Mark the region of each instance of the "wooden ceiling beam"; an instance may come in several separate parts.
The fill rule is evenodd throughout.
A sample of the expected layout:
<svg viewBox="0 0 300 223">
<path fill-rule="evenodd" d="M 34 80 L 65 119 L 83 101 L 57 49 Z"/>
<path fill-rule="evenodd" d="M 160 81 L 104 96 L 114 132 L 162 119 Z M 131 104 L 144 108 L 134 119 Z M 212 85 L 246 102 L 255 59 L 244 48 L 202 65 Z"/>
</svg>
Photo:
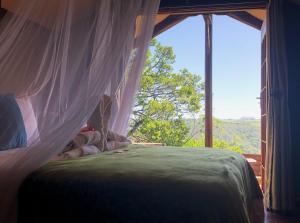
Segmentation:
<svg viewBox="0 0 300 223">
<path fill-rule="evenodd" d="M 237 11 L 251 9 L 265 9 L 268 3 L 268 0 L 161 0 L 159 11 L 159 13 L 177 14 L 198 13 L 213 13 L 220 12 Z"/>
<path fill-rule="evenodd" d="M 179 23 L 191 15 L 171 15 L 156 25 L 154 29 L 153 36 L 154 37 L 158 36 L 161 33 L 169 29 Z"/>
<path fill-rule="evenodd" d="M 233 18 L 250 26 L 256 29 L 261 30 L 262 24 L 263 26 L 263 21 L 255 17 L 249 13 L 244 11 L 241 11 L 237 12 L 233 12 L 225 14 Z"/>
</svg>

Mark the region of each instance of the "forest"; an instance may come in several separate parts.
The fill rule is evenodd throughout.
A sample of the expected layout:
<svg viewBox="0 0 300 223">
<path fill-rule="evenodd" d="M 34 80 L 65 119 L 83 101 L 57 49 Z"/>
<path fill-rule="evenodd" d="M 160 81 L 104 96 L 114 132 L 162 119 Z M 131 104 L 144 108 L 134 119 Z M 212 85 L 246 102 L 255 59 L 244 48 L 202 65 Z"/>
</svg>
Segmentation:
<svg viewBox="0 0 300 223">
<path fill-rule="evenodd" d="M 133 142 L 142 143 L 159 143 L 163 145 L 186 147 L 204 147 L 204 120 L 203 116 L 204 104 L 204 83 L 199 74 L 193 74 L 186 67 L 176 72 L 173 67 L 176 61 L 176 56 L 173 51 L 172 47 L 162 45 L 155 39 L 153 39 L 147 54 L 146 62 L 140 82 L 140 87 L 137 93 L 133 111 L 130 120 L 130 125 L 128 135 Z M 226 149 L 241 153 L 259 153 L 260 133 L 260 120 L 248 118 L 235 120 L 224 120 L 213 118 L 213 147 L 217 149 Z"/>
</svg>

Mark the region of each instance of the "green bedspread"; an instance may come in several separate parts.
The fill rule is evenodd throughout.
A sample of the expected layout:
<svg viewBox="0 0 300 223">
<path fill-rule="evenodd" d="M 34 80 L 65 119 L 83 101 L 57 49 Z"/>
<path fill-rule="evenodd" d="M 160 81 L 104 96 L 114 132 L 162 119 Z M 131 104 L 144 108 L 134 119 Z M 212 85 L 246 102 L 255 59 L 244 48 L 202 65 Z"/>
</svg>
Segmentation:
<svg viewBox="0 0 300 223">
<path fill-rule="evenodd" d="M 164 147 L 147 147 L 132 145 L 124 149 L 81 158 L 63 161 L 52 161 L 29 176 L 25 181 L 20 189 L 19 196 L 19 222 L 45 223 L 76 222 L 141 222 L 145 223 L 156 222 L 168 222 L 239 223 L 260 222 L 256 218 L 263 213 L 262 202 L 262 195 L 252 170 L 246 160 L 240 155 L 229 151 L 208 149 L 195 149 Z"/>
</svg>

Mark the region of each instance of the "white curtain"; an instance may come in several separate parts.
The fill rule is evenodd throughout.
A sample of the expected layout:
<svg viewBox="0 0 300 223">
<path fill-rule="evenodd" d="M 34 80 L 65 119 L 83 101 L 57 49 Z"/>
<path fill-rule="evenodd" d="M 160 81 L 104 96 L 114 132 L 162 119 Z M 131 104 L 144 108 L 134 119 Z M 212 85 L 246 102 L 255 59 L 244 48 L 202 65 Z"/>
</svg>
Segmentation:
<svg viewBox="0 0 300 223">
<path fill-rule="evenodd" d="M 267 58 L 268 62 L 268 119 L 267 140 L 266 163 L 266 182 L 265 205 L 269 210 L 280 211 L 291 211 L 295 206 L 295 197 L 293 183 L 291 136 L 290 114 L 288 102 L 288 73 L 287 56 L 285 35 L 284 12 L 284 4 L 285 0 L 275 0 L 270 2 L 268 10 L 267 40 L 268 46 Z"/>
<path fill-rule="evenodd" d="M 116 112 L 112 112 L 112 118 L 110 123 L 110 127 L 112 131 L 116 132 L 122 135 L 127 135 L 128 129 L 128 124 L 130 116 L 133 106 L 136 93 L 139 86 L 141 73 L 145 63 L 141 63 L 134 58 L 138 58 L 144 62 L 146 58 L 146 53 L 148 48 L 143 44 L 148 43 L 149 38 L 153 33 L 153 29 L 148 29 L 149 26 L 153 27 L 152 22 L 143 16 L 138 16 L 136 23 L 136 27 L 139 27 L 136 29 L 135 38 L 134 49 L 131 53 L 130 57 L 126 65 L 124 70 L 122 70 L 125 74 L 122 80 L 121 84 L 118 85 L 119 89 L 118 90 L 117 100 L 118 104 L 113 107 Z"/>
<path fill-rule="evenodd" d="M 159 0 L 62 0 L 18 0 L 16 4 L 7 4 L 10 11 L 0 23 L 0 94 L 14 93 L 18 99 L 24 118 L 29 140 L 29 147 L 0 152 L 0 222 L 9 222 L 14 221 L 17 189 L 26 175 L 45 163 L 53 156 L 60 152 L 69 141 L 76 135 L 95 109 L 103 93 L 109 94 L 116 99 L 111 127 L 121 133 L 125 132 L 139 77 L 143 64 L 148 44 L 152 36 L 155 15 L 159 5 Z"/>
</svg>

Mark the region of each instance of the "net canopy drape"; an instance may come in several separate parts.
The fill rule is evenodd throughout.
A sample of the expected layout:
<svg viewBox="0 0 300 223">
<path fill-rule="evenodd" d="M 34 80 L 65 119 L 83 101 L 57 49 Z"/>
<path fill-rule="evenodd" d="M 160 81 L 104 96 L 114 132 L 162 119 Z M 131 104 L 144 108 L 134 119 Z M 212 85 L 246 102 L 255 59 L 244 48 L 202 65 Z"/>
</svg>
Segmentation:
<svg viewBox="0 0 300 223">
<path fill-rule="evenodd" d="M 27 148 L 21 148 L 0 152 L 0 222 L 10 222 L 14 220 L 16 192 L 22 180 L 28 174 L 46 162 L 53 156 L 60 152 L 64 147 L 79 131 L 94 111 L 103 94 L 108 94 L 115 100 L 111 123 L 111 128 L 121 133 L 125 133 L 134 97 L 149 41 L 152 36 L 154 21 L 159 5 L 159 0 L 105 0 L 101 1 L 97 0 L 18 0 L 2 20 L 0 24 L 0 95 L 15 94 L 23 115 L 28 137 L 28 144 Z"/>
</svg>

